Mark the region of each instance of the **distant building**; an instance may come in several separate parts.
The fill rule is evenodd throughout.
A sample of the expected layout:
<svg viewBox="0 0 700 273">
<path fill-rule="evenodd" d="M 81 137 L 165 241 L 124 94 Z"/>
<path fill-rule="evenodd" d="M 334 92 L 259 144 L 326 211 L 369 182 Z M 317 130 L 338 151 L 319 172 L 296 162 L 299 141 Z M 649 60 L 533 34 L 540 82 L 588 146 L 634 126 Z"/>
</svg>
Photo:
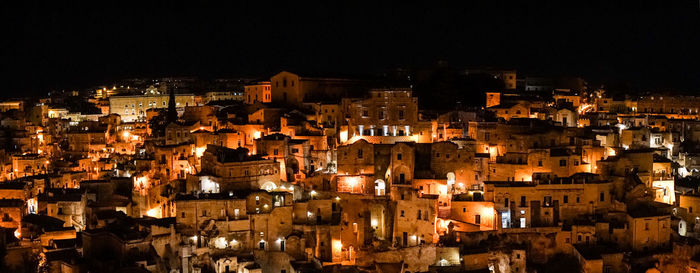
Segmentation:
<svg viewBox="0 0 700 273">
<path fill-rule="evenodd" d="M 246 85 L 244 89 L 245 89 L 244 95 L 244 102 L 247 104 L 253 104 L 259 102 L 264 103 L 268 103 L 272 101 L 271 89 L 271 85 L 269 81 L 262 81 L 252 84 Z"/>
<path fill-rule="evenodd" d="M 243 101 L 244 99 L 244 93 L 242 92 L 228 91 L 213 91 L 211 92 L 207 92 L 204 94 L 203 101 L 205 104 L 214 101 Z"/>
<path fill-rule="evenodd" d="M 272 76 L 270 81 L 272 102 L 299 104 L 303 102 L 332 101 L 338 101 L 342 98 L 347 97 L 356 97 L 360 95 L 368 89 L 369 82 L 363 80 L 337 77 L 311 76 L 284 71 Z"/>
<path fill-rule="evenodd" d="M 167 94 L 163 94 L 159 95 L 146 95 L 124 96 L 115 96 L 109 97 L 110 107 L 110 114 L 119 114 L 124 122 L 131 122 L 145 119 L 147 110 L 150 109 L 167 108 L 169 99 Z M 191 94 L 175 94 L 175 100 L 178 108 L 196 105 L 195 100 L 195 96 Z"/>
<path fill-rule="evenodd" d="M 409 89 L 374 89 L 369 92 L 368 98 L 358 99 L 344 99 L 342 103 L 343 110 L 346 114 L 348 125 L 348 133 L 350 137 L 355 136 L 411 136 L 414 132 L 414 128 L 418 122 L 418 105 L 417 98 L 412 96 L 412 91 Z"/>
</svg>

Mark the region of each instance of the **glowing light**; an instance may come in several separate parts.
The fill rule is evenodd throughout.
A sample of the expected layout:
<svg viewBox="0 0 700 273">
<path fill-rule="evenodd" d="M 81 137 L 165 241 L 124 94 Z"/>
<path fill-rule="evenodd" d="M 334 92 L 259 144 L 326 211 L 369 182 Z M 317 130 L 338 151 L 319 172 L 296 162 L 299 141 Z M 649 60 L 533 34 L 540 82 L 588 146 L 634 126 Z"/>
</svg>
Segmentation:
<svg viewBox="0 0 700 273">
<path fill-rule="evenodd" d="M 219 237 L 214 240 L 214 246 L 219 249 L 223 249 L 227 247 L 228 247 L 228 243 L 224 237 Z"/>
<path fill-rule="evenodd" d="M 375 228 L 378 226 L 378 221 L 376 219 L 372 219 L 371 221 L 371 225 L 374 229 Z"/>
<path fill-rule="evenodd" d="M 341 252 L 343 246 L 341 241 L 339 240 L 333 240 L 332 244 L 333 248 L 333 251 L 337 253 Z"/>
<path fill-rule="evenodd" d="M 612 148 L 608 148 L 607 151 L 608 152 L 608 156 L 616 156 L 616 151 Z"/>
<path fill-rule="evenodd" d="M 146 215 L 152 217 L 156 218 L 160 218 L 162 217 L 162 213 L 160 207 L 155 207 L 157 208 L 153 208 L 147 211 Z"/>
<path fill-rule="evenodd" d="M 582 103 L 578 108 L 578 113 L 581 115 L 591 111 L 593 109 L 593 105 L 591 104 Z"/>
<path fill-rule="evenodd" d="M 439 185 L 438 188 L 438 193 L 442 195 L 447 194 L 447 186 L 445 185 Z"/>
<path fill-rule="evenodd" d="M 202 192 L 214 193 L 218 193 L 220 192 L 220 188 L 219 183 L 217 183 L 213 181 L 207 177 L 203 177 L 201 180 L 201 188 Z"/>
<path fill-rule="evenodd" d="M 27 207 L 28 213 L 32 214 L 36 213 L 36 209 L 38 208 L 38 203 L 36 198 L 32 198 L 27 200 Z"/>
<path fill-rule="evenodd" d="M 21 233 L 20 228 L 17 228 L 14 232 L 14 236 L 19 239 L 20 237 L 21 239 Z"/>
<path fill-rule="evenodd" d="M 482 215 L 488 216 L 490 215 L 494 215 L 494 209 L 491 207 L 483 207 L 481 210 Z"/>
<path fill-rule="evenodd" d="M 150 188 L 150 184 L 148 178 L 149 177 L 144 176 L 135 178 L 133 188 L 134 186 L 134 190 L 139 191 L 141 195 L 146 195 L 147 193 L 147 189 Z"/>
<path fill-rule="evenodd" d="M 339 134 L 340 142 L 343 143 L 344 143 L 348 141 L 348 131 L 346 130 L 342 130 L 342 132 L 341 130 Z"/>
<path fill-rule="evenodd" d="M 261 132 L 257 131 L 254 131 L 253 134 L 253 138 L 256 139 L 260 138 L 261 136 Z"/>
<path fill-rule="evenodd" d="M 197 158 L 202 157 L 202 156 L 206 149 L 206 147 L 199 147 L 195 148 L 195 154 Z"/>
</svg>

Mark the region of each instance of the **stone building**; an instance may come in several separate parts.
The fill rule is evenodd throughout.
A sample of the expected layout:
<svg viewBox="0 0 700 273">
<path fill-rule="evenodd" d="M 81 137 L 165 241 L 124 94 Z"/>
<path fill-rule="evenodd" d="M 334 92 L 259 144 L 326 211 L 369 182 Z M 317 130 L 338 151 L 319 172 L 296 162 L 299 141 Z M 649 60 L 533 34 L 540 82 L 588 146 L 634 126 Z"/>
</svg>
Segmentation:
<svg viewBox="0 0 700 273">
<path fill-rule="evenodd" d="M 300 104 L 303 102 L 313 102 L 333 100 L 339 100 L 346 97 L 356 97 L 366 91 L 371 83 L 365 80 L 347 78 L 297 74 L 287 71 L 283 71 L 270 78 L 271 92 L 271 97 L 273 102 L 293 104 Z"/>
<path fill-rule="evenodd" d="M 262 103 L 268 103 L 272 102 L 271 85 L 269 81 L 263 81 L 247 85 L 244 88 L 245 92 L 244 93 L 244 102 L 247 104 L 254 104 L 259 102 Z"/>
<path fill-rule="evenodd" d="M 147 109 L 155 109 L 168 108 L 169 94 L 151 94 L 147 95 L 123 96 L 109 96 L 109 114 L 119 114 L 123 122 L 130 122 L 138 120 L 145 120 Z M 187 106 L 192 106 L 196 105 L 195 100 L 195 96 L 191 94 L 175 94 L 176 108 L 181 108 Z"/>
<path fill-rule="evenodd" d="M 202 169 L 197 175 L 188 180 L 188 184 L 195 183 L 192 189 L 200 190 L 204 192 L 227 192 L 232 190 L 245 189 L 275 189 L 280 186 L 280 163 L 272 159 L 265 159 L 258 155 L 251 155 L 247 149 L 243 148 L 232 149 L 213 145 L 207 145 L 207 148 L 202 157 Z"/>
<path fill-rule="evenodd" d="M 418 111 L 417 98 L 413 97 L 411 89 L 371 89 L 368 97 L 363 99 L 344 99 L 342 103 L 342 110 L 345 114 L 347 119 L 349 129 L 348 133 L 350 137 L 355 136 L 410 136 L 414 134 L 415 128 L 418 122 Z"/>
</svg>

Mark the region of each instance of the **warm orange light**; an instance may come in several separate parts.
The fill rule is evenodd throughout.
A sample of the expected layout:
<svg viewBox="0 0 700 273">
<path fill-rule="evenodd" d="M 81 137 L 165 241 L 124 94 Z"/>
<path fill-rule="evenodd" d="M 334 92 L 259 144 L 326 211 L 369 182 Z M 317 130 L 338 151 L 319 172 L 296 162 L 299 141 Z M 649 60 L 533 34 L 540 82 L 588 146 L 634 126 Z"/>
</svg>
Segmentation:
<svg viewBox="0 0 700 273">
<path fill-rule="evenodd" d="M 20 237 L 21 239 L 21 233 L 19 228 L 17 228 L 14 232 L 14 236 L 19 239 Z"/>
<path fill-rule="evenodd" d="M 150 188 L 148 177 L 144 176 L 140 177 L 135 178 L 134 183 L 134 190 L 139 191 L 141 195 L 146 195 L 147 193 L 147 189 Z"/>
<path fill-rule="evenodd" d="M 482 215 L 489 216 L 490 216 L 494 214 L 494 209 L 491 207 L 483 207 L 481 210 Z"/>
<path fill-rule="evenodd" d="M 590 104 L 583 103 L 579 105 L 578 110 L 579 114 L 584 114 L 592 110 L 593 106 L 594 105 Z"/>
<path fill-rule="evenodd" d="M 343 246 L 341 241 L 339 240 L 333 240 L 332 244 L 333 246 L 333 251 L 335 252 L 339 252 L 341 251 Z"/>
<path fill-rule="evenodd" d="M 162 215 L 160 207 L 155 207 L 157 208 L 153 208 L 149 210 L 148 210 L 146 214 L 151 217 L 160 218 L 161 218 Z"/>
<path fill-rule="evenodd" d="M 339 134 L 340 142 L 343 143 L 344 143 L 348 141 L 348 131 L 346 130 L 342 130 L 342 132 L 341 130 Z"/>
<path fill-rule="evenodd" d="M 206 149 L 206 147 L 199 147 L 195 148 L 195 153 L 197 157 L 201 157 L 205 151 Z"/>
</svg>

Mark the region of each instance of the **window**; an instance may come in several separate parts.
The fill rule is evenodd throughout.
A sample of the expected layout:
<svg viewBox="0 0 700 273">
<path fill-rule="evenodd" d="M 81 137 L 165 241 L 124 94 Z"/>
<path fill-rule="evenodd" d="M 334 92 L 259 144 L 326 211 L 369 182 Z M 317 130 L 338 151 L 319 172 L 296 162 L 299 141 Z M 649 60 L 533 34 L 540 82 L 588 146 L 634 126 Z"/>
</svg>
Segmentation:
<svg viewBox="0 0 700 273">
<path fill-rule="evenodd" d="M 418 210 L 417 216 L 417 220 L 421 220 L 422 215 L 422 211 L 420 210 Z"/>
<path fill-rule="evenodd" d="M 478 215 L 475 215 L 475 224 L 480 224 L 480 215 L 476 214 Z"/>
<path fill-rule="evenodd" d="M 560 167 L 564 167 L 567 166 L 567 163 L 565 159 L 563 159 L 559 161 L 559 163 Z"/>
<path fill-rule="evenodd" d="M 362 159 L 363 157 L 363 151 L 362 149 L 358 149 L 357 153 L 357 157 L 358 159 Z"/>
<path fill-rule="evenodd" d="M 278 155 L 278 149 L 274 149 L 273 152 L 274 155 Z"/>
<path fill-rule="evenodd" d="M 292 151 L 292 153 L 298 153 L 299 151 L 299 149 L 295 148 L 293 148 Z"/>
<path fill-rule="evenodd" d="M 605 194 L 606 193 L 602 192 L 600 194 L 600 202 L 604 202 L 605 200 Z"/>
<path fill-rule="evenodd" d="M 264 250 L 265 248 L 265 242 L 261 240 L 259 243 L 259 249 Z"/>
<path fill-rule="evenodd" d="M 405 118 L 404 110 L 399 110 L 398 112 L 399 120 L 404 120 Z"/>
<path fill-rule="evenodd" d="M 522 207 L 525 207 L 526 205 L 526 196 L 521 196 L 521 199 L 520 204 L 521 202 L 520 206 Z"/>
<path fill-rule="evenodd" d="M 649 230 L 649 223 L 645 223 L 645 230 Z"/>
<path fill-rule="evenodd" d="M 564 204 L 568 203 L 568 197 L 569 196 L 565 195 L 563 197 L 563 203 L 566 203 Z"/>
<path fill-rule="evenodd" d="M 576 198 L 576 203 L 580 203 L 580 198 L 578 195 Z"/>
<path fill-rule="evenodd" d="M 402 160 L 402 155 L 403 154 L 399 153 L 397 155 L 397 160 Z"/>
<path fill-rule="evenodd" d="M 504 203 L 504 207 L 509 207 L 509 198 L 505 198 Z"/>
<path fill-rule="evenodd" d="M 439 158 L 440 157 L 440 153 L 438 153 L 440 152 L 436 153 L 436 158 Z"/>
<path fill-rule="evenodd" d="M 378 119 L 380 120 L 384 120 L 385 118 L 384 112 L 383 110 L 379 110 L 378 113 Z"/>
<path fill-rule="evenodd" d="M 538 160 L 538 166 L 541 166 L 539 167 L 543 166 L 542 161 L 543 160 Z"/>
<path fill-rule="evenodd" d="M 400 212 L 400 217 L 405 217 L 405 212 L 406 211 L 402 210 Z"/>
<path fill-rule="evenodd" d="M 577 160 L 574 161 L 574 166 L 579 166 L 579 161 Z"/>
<path fill-rule="evenodd" d="M 366 117 L 365 118 L 369 116 L 368 110 L 363 110 L 362 113 L 362 117 Z"/>
<path fill-rule="evenodd" d="M 545 206 L 550 206 L 552 203 L 552 197 L 550 196 L 545 196 L 543 202 Z"/>
<path fill-rule="evenodd" d="M 465 212 L 466 214 L 466 207 L 465 207 L 462 209 L 464 214 Z"/>
</svg>

